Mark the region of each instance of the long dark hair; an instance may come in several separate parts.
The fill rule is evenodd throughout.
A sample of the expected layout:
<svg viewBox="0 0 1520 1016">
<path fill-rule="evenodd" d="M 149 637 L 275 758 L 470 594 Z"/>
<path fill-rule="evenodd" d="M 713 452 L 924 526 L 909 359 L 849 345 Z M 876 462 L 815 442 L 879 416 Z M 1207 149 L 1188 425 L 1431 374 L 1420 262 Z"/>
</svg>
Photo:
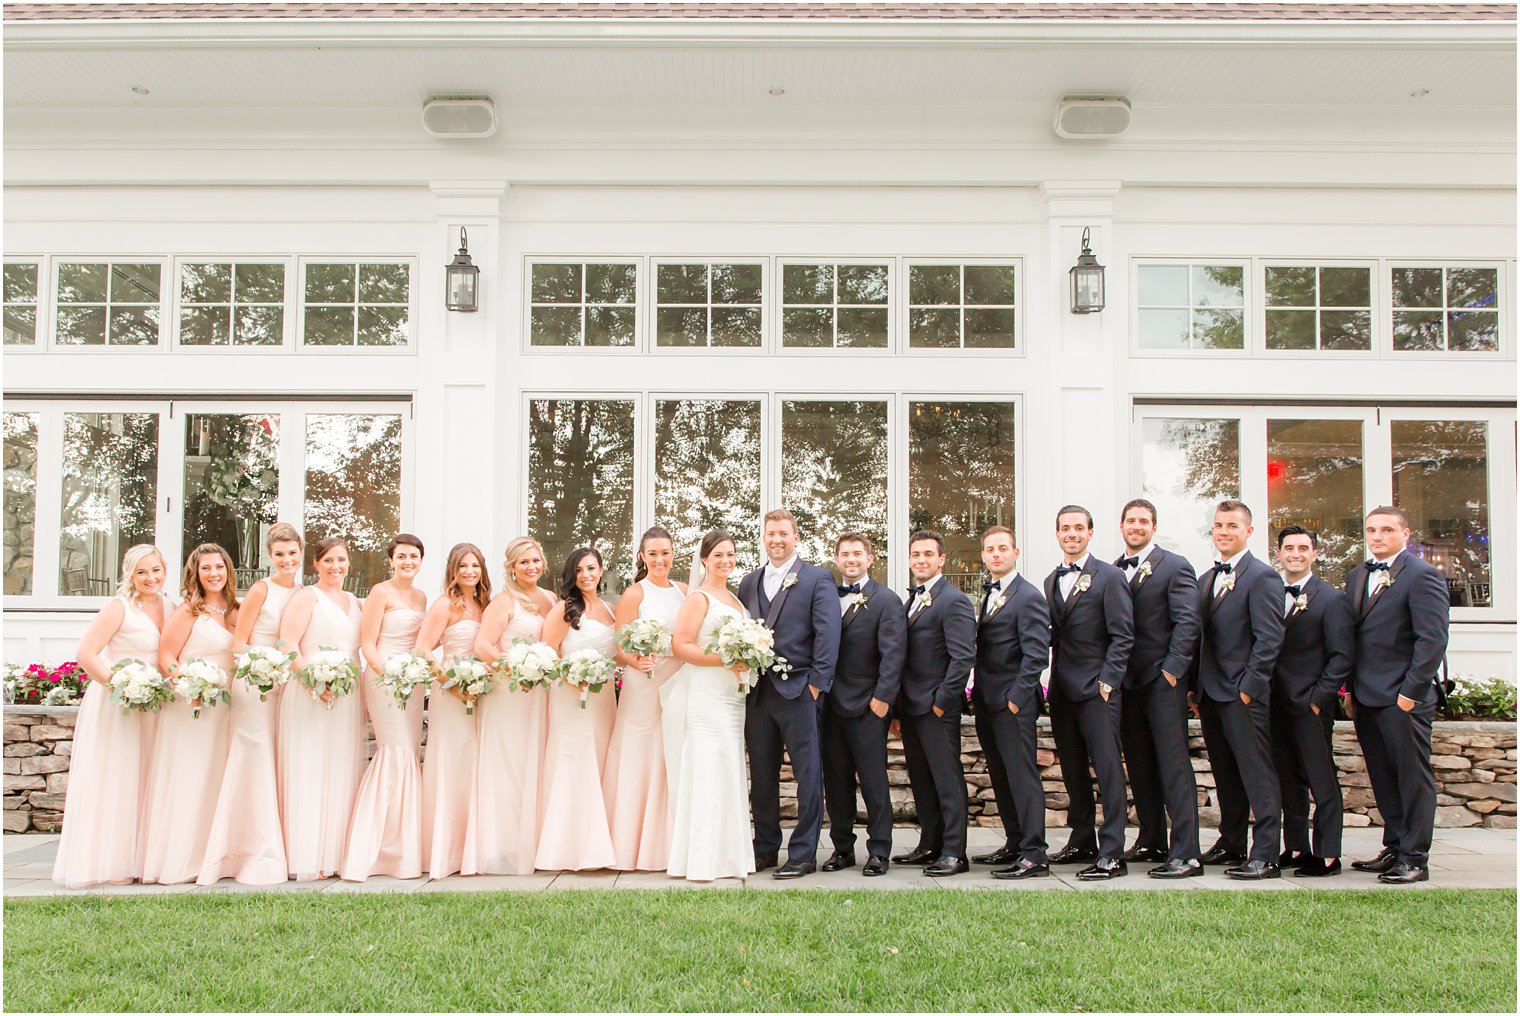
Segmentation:
<svg viewBox="0 0 1520 1016">
<path fill-rule="evenodd" d="M 598 551 L 591 546 L 582 546 L 572 551 L 565 561 L 560 578 L 558 593 L 564 604 L 565 618 L 570 628 L 578 630 L 586 605 L 584 596 L 576 582 L 576 576 L 580 562 L 587 556 L 594 556 L 599 564 L 605 569 L 605 565 Z"/>
<path fill-rule="evenodd" d="M 664 539 L 671 542 L 673 547 L 673 538 L 667 530 L 660 526 L 652 526 L 641 535 L 636 554 L 636 571 L 634 577 L 635 584 L 648 576 L 648 569 L 643 557 L 644 547 L 650 539 Z"/>
<path fill-rule="evenodd" d="M 705 562 L 718 545 L 724 542 L 736 543 L 730 533 L 722 529 L 712 529 L 704 535 L 699 546 L 699 559 Z"/>
<path fill-rule="evenodd" d="M 488 605 L 491 599 L 491 584 L 484 556 L 478 547 L 470 543 L 466 542 L 455 545 L 451 550 L 447 560 L 445 576 L 445 593 L 449 598 L 452 610 L 463 614 L 465 607 L 465 593 L 458 580 L 458 573 L 463 557 L 467 555 L 474 555 L 480 570 L 480 578 L 474 590 L 474 600 L 483 611 Z"/>
</svg>

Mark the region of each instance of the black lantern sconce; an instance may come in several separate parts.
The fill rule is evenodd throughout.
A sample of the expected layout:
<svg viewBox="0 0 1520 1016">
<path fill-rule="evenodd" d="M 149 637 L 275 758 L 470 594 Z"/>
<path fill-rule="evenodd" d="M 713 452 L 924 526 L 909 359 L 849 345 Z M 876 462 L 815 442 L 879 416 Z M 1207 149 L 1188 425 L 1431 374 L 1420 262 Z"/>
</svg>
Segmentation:
<svg viewBox="0 0 1520 1016">
<path fill-rule="evenodd" d="M 1069 270 L 1071 310 L 1073 314 L 1085 314 L 1101 312 L 1105 305 L 1105 269 L 1097 260 L 1090 247 L 1090 228 L 1084 228 L 1082 236 L 1082 249 L 1076 264 Z"/>
<path fill-rule="evenodd" d="M 477 312 L 479 305 L 479 268 L 475 266 L 469 254 L 467 232 L 462 226 L 460 232 L 460 248 L 453 261 L 446 266 L 446 302 L 448 311 Z"/>
</svg>

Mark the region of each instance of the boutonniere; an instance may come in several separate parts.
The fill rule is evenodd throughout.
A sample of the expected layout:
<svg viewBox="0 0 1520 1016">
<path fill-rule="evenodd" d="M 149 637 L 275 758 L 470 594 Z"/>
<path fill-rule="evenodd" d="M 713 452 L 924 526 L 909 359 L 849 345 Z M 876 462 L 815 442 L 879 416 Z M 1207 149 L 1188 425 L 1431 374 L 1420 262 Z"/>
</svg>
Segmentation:
<svg viewBox="0 0 1520 1016">
<path fill-rule="evenodd" d="M 1215 591 L 1216 595 L 1226 592 L 1233 589 L 1236 581 L 1236 576 L 1233 571 L 1224 574 L 1216 580 L 1216 586 Z"/>
<path fill-rule="evenodd" d="M 1379 571 L 1374 582 L 1373 590 L 1374 594 L 1393 585 L 1394 581 L 1392 574 L 1388 571 Z"/>
<path fill-rule="evenodd" d="M 1084 573 L 1079 578 L 1073 591 L 1073 595 L 1077 595 L 1089 589 L 1092 583 L 1092 575 Z"/>
<path fill-rule="evenodd" d="M 1150 561 L 1146 560 L 1138 567 L 1136 586 L 1142 585 L 1145 580 L 1152 574 L 1152 566 Z"/>
<path fill-rule="evenodd" d="M 998 611 L 1005 603 L 1005 596 L 1001 591 L 989 602 L 986 616 L 989 618 L 995 615 Z"/>
<path fill-rule="evenodd" d="M 920 609 L 927 609 L 932 603 L 932 596 L 927 592 L 920 595 Z"/>
<path fill-rule="evenodd" d="M 853 608 L 865 609 L 868 599 L 865 593 L 859 592 L 851 595 L 847 601 L 848 605 Z"/>
<path fill-rule="evenodd" d="M 781 589 L 788 589 L 797 584 L 798 578 L 795 573 L 788 573 L 783 579 L 781 585 Z"/>
<path fill-rule="evenodd" d="M 1308 598 L 1307 593 L 1300 593 L 1296 598 L 1294 602 L 1294 613 L 1302 612 L 1307 609 L 1308 603 Z"/>
</svg>

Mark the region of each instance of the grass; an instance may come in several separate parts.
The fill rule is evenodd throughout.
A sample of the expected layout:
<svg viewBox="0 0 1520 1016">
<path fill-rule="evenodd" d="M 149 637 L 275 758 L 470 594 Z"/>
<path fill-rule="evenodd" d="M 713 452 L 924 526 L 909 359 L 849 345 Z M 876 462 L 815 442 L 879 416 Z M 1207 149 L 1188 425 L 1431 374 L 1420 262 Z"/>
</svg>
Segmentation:
<svg viewBox="0 0 1520 1016">
<path fill-rule="evenodd" d="M 19 899 L 4 903 L 4 1007 L 10 1011 L 49 1010 L 550 1010 L 965 1010 L 1329 1010 L 1514 1011 L 1516 998 L 1516 894 L 1508 890 L 1023 893 L 931 890 L 890 892 L 692 890 L 338 895 L 305 893 Z"/>
</svg>

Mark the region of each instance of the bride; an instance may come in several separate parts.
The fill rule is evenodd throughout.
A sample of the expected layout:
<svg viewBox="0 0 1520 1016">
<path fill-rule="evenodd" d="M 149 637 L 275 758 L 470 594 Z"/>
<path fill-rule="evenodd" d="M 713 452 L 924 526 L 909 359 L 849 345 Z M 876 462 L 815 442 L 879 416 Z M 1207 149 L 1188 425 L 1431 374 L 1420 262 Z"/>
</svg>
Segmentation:
<svg viewBox="0 0 1520 1016">
<path fill-rule="evenodd" d="M 660 688 L 672 821 L 668 875 L 700 882 L 729 876 L 743 878 L 755 871 L 748 802 L 743 741 L 745 702 L 736 670 L 723 667 L 718 656 L 704 651 L 715 629 L 731 616 L 745 616 L 744 608 L 726 587 L 736 563 L 735 541 L 726 531 L 711 530 L 702 539 L 689 595 L 680 609 L 672 635 L 672 653 L 686 665 Z"/>
</svg>

